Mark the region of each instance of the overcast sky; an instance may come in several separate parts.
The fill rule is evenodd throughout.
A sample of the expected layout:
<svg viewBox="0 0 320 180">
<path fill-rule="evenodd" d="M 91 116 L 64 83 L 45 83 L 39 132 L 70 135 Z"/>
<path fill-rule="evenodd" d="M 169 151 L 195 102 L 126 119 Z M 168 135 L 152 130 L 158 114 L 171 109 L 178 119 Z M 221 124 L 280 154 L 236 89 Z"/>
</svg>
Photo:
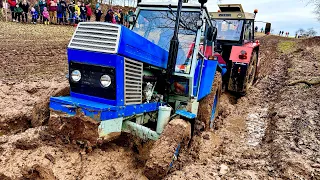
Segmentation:
<svg viewBox="0 0 320 180">
<path fill-rule="evenodd" d="M 281 30 L 290 32 L 290 35 L 294 35 L 295 32 L 300 28 L 308 29 L 313 27 L 318 33 L 317 35 L 320 35 L 320 23 L 317 19 L 313 12 L 314 9 L 312 5 L 307 5 L 307 0 L 222 0 L 221 3 L 225 3 L 242 4 L 244 11 L 249 12 L 253 12 L 255 8 L 259 10 L 256 19 L 258 21 L 264 21 L 271 22 L 272 28 L 275 32 L 279 32 Z M 210 11 L 218 11 L 217 0 L 208 0 L 208 2 L 206 5 Z M 259 26 L 259 30 L 264 25 L 260 23 L 255 24 Z M 148 1 L 150 2 L 154 2 L 157 0 L 141 0 L 144 2 Z M 171 0 L 171 2 L 177 2 L 177 0 Z M 197 1 L 198 0 L 192 0 Z"/>
</svg>

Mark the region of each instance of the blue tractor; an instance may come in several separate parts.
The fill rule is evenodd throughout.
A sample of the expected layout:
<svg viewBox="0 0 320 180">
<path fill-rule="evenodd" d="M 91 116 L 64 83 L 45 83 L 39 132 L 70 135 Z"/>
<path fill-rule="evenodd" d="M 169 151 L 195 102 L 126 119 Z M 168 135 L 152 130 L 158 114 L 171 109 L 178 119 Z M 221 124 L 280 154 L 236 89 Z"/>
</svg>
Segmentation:
<svg viewBox="0 0 320 180">
<path fill-rule="evenodd" d="M 105 139 L 117 137 L 121 132 L 127 132 L 144 139 L 154 140 L 155 144 L 150 151 L 150 157 L 146 164 L 145 173 L 148 178 L 164 177 L 178 156 L 179 151 L 187 146 L 192 136 L 194 123 L 196 119 L 203 122 L 206 130 L 212 128 L 217 112 L 222 85 L 222 77 L 226 72 L 225 65 L 213 56 L 216 30 L 212 23 L 207 9 L 204 5 L 205 1 L 200 0 L 200 4 L 185 4 L 180 1 L 178 5 L 159 3 L 140 3 L 134 16 L 130 18 L 131 24 L 130 28 L 115 24 L 99 22 L 83 22 L 79 23 L 68 46 L 68 59 L 70 96 L 50 97 L 50 117 L 49 124 L 61 135 L 64 131 L 72 139 L 80 138 L 94 144 L 97 139 Z"/>
</svg>

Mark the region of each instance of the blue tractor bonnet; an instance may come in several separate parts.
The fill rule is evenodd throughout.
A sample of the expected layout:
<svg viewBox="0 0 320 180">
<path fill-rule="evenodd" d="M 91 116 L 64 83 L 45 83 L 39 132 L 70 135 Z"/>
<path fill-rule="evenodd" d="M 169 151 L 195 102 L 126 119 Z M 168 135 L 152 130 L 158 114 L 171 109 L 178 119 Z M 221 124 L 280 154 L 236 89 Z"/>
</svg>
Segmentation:
<svg viewBox="0 0 320 180">
<path fill-rule="evenodd" d="M 87 23 L 85 22 L 79 24 L 69 44 L 68 49 L 69 78 L 70 88 L 70 96 L 66 97 L 51 97 L 50 102 L 50 108 L 53 110 L 64 112 L 74 116 L 77 108 L 81 108 L 85 115 L 92 117 L 99 114 L 100 120 L 104 120 L 134 115 L 136 114 L 158 110 L 159 103 L 150 103 L 142 104 L 142 91 L 143 63 L 162 68 L 166 68 L 167 64 L 168 52 L 136 33 L 123 26 L 108 23 L 94 22 Z M 111 78 L 111 85 L 108 87 L 101 87 L 100 77 L 105 74 Z M 74 70 L 79 70 L 81 73 L 81 80 L 77 82 L 72 81 L 71 77 Z"/>
</svg>

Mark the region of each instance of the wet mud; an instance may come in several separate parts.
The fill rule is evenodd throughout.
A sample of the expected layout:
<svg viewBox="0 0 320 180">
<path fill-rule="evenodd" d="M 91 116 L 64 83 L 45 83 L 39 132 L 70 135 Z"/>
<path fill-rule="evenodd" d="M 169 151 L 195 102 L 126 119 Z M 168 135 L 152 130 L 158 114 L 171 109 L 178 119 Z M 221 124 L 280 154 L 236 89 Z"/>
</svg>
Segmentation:
<svg viewBox="0 0 320 180">
<path fill-rule="evenodd" d="M 297 80 L 317 80 L 320 76 L 319 38 L 299 40 L 274 36 L 260 37 L 261 46 L 259 56 L 261 63 L 260 73 L 259 77 L 246 96 L 238 97 L 227 92 L 223 92 L 220 99 L 220 106 L 213 131 L 204 131 L 204 124 L 200 122 L 196 123 L 197 130 L 186 150 L 182 152 L 165 179 L 300 179 L 320 179 L 320 126 L 319 122 L 320 116 L 320 85 L 311 86 L 301 83 L 291 86 L 287 84 Z M 0 69 L 0 179 L 42 178 L 51 179 L 147 179 L 144 171 L 153 143 L 143 142 L 127 134 L 123 134 L 115 140 L 89 148 L 85 145 L 84 140 L 90 142 L 95 134 L 88 133 L 88 139 L 77 141 L 79 133 L 75 131 L 65 137 L 66 132 L 54 134 L 49 133 L 52 127 L 60 129 L 63 123 L 55 124 L 51 127 L 46 125 L 48 113 L 43 111 L 42 116 L 34 116 L 35 106 L 39 110 L 48 105 L 48 100 L 51 95 L 67 86 L 67 67 L 66 48 L 74 29 L 71 27 L 49 26 L 6 23 L 0 22 L 0 41 L 5 43 L 0 43 L 0 63 L 4 68 Z M 289 42 L 290 49 L 278 47 Z M 65 138 L 56 138 L 63 133 Z"/>
</svg>

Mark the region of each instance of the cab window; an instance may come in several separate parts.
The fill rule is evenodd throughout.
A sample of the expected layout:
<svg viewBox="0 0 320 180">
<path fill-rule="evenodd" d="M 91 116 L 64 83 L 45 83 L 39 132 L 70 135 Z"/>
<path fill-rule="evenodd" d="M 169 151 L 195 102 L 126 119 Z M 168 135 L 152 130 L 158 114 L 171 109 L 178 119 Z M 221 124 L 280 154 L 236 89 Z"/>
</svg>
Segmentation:
<svg viewBox="0 0 320 180">
<path fill-rule="evenodd" d="M 251 20 L 246 20 L 244 32 L 244 40 L 250 41 L 253 40 L 253 21 Z"/>
</svg>

